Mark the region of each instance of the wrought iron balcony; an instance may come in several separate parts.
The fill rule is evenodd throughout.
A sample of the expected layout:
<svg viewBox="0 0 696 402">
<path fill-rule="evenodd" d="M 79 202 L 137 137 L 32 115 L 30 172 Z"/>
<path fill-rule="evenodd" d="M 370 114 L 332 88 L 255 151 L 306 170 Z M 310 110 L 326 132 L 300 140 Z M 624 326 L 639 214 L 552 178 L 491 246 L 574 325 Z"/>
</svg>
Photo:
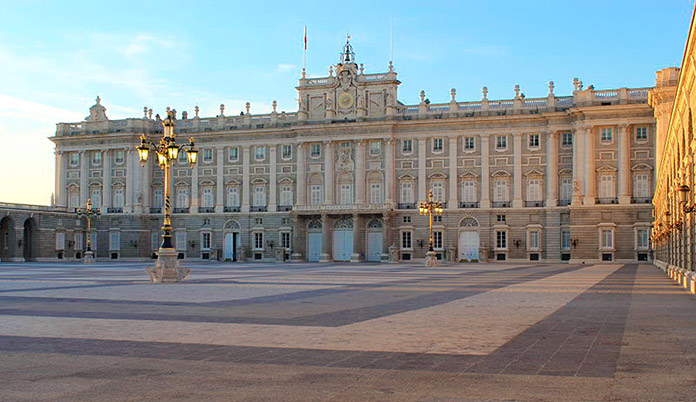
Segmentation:
<svg viewBox="0 0 696 402">
<path fill-rule="evenodd" d="M 333 204 L 311 205 L 296 205 L 292 208 L 297 212 L 305 213 L 329 212 L 353 213 L 356 212 L 382 212 L 393 208 L 393 203 L 386 203 L 374 204 Z"/>
<path fill-rule="evenodd" d="M 493 208 L 510 208 L 511 204 L 511 202 L 509 201 L 494 201 L 491 203 Z"/>
<path fill-rule="evenodd" d="M 227 213 L 234 212 L 240 212 L 240 207 L 238 206 L 225 206 L 223 210 L 223 211 Z"/>
<path fill-rule="evenodd" d="M 479 202 L 460 202 L 459 204 L 459 208 L 479 208 Z"/>
<path fill-rule="evenodd" d="M 175 208 L 173 209 L 173 213 L 189 213 L 190 209 L 190 208 L 186 207 L 188 208 Z"/>
<path fill-rule="evenodd" d="M 558 206 L 567 206 L 571 204 L 572 200 L 568 200 L 560 199 L 562 200 L 558 200 Z"/>
<path fill-rule="evenodd" d="M 397 206 L 398 209 L 415 209 L 416 207 L 416 203 L 398 203 Z"/>
<path fill-rule="evenodd" d="M 107 213 L 123 213 L 123 209 L 122 207 L 118 207 L 118 208 L 113 207 L 111 208 L 107 208 Z"/>
<path fill-rule="evenodd" d="M 162 213 L 162 208 L 160 207 L 150 207 L 149 211 L 151 215 L 152 214 L 157 214 Z"/>
<path fill-rule="evenodd" d="M 215 212 L 215 208 L 213 207 L 199 207 L 198 210 L 199 213 L 213 213 Z"/>
<path fill-rule="evenodd" d="M 652 197 L 632 197 L 632 203 L 637 204 L 650 204 L 652 201 Z"/>
<path fill-rule="evenodd" d="M 596 198 L 595 204 L 618 204 L 618 198 L 616 197 L 599 197 L 601 198 Z"/>
<path fill-rule="evenodd" d="M 545 205 L 545 201 L 541 200 L 542 201 L 525 201 L 525 207 L 544 207 Z"/>
<path fill-rule="evenodd" d="M 293 209 L 292 205 L 278 205 L 276 208 L 277 211 L 281 212 L 285 212 L 290 211 Z"/>
<path fill-rule="evenodd" d="M 251 206 L 250 208 L 250 212 L 267 212 L 267 206 Z"/>
</svg>

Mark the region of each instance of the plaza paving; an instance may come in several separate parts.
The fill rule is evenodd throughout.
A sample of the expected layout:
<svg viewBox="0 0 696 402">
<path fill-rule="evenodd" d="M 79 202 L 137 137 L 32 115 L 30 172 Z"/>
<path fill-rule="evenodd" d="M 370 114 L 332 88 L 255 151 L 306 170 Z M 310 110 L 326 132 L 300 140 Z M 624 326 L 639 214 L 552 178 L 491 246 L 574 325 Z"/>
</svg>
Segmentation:
<svg viewBox="0 0 696 402">
<path fill-rule="evenodd" d="M 186 264 L 194 269 L 186 284 L 149 285 L 142 263 L 58 264 L 4 264 L 0 265 L 0 400 L 403 400 L 426 401 L 513 400 L 633 400 L 688 401 L 696 400 L 696 298 L 677 286 L 652 265 L 480 264 L 458 264 L 431 268 L 400 264 Z"/>
</svg>

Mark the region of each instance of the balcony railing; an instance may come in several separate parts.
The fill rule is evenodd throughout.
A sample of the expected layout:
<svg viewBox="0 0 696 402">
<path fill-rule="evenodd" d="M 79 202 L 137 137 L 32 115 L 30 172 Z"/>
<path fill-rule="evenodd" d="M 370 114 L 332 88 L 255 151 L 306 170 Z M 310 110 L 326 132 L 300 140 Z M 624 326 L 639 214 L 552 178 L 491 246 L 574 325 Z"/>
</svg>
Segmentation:
<svg viewBox="0 0 696 402">
<path fill-rule="evenodd" d="M 652 197 L 633 197 L 632 199 L 632 203 L 637 204 L 650 204 L 652 201 Z"/>
<path fill-rule="evenodd" d="M 162 208 L 160 207 L 150 207 L 149 211 L 151 215 L 152 214 L 157 214 L 162 213 Z"/>
<path fill-rule="evenodd" d="M 541 200 L 543 201 L 525 201 L 525 207 L 544 207 L 545 205 L 545 201 Z"/>
<path fill-rule="evenodd" d="M 173 209 L 173 213 L 189 213 L 190 209 L 190 208 L 186 207 L 188 208 L 175 208 Z"/>
<path fill-rule="evenodd" d="M 492 203 L 492 207 L 495 208 L 510 208 L 511 202 L 509 201 L 493 201 Z"/>
<path fill-rule="evenodd" d="M 213 213 L 215 212 L 215 208 L 213 207 L 199 207 L 198 210 L 199 213 Z"/>
<path fill-rule="evenodd" d="M 618 203 L 618 199 L 615 197 L 601 197 L 596 199 L 596 204 L 616 204 Z"/>
<path fill-rule="evenodd" d="M 284 212 L 291 211 L 293 207 L 291 206 L 293 205 L 278 205 L 276 208 L 277 211 L 280 212 Z"/>
<path fill-rule="evenodd" d="M 115 208 L 117 207 L 113 207 L 111 208 L 107 208 L 107 213 L 123 213 L 123 208 L 121 207 Z"/>
<path fill-rule="evenodd" d="M 416 207 L 416 203 L 398 203 L 397 206 L 398 209 L 415 209 Z"/>
<path fill-rule="evenodd" d="M 560 199 L 562 200 L 558 200 L 558 206 L 567 206 L 571 204 L 572 200 L 568 200 Z"/>
<path fill-rule="evenodd" d="M 479 203 L 477 202 L 460 202 L 459 204 L 459 208 L 479 208 Z"/>
<path fill-rule="evenodd" d="M 223 210 L 223 211 L 227 213 L 234 212 L 240 212 L 240 207 L 238 206 L 225 206 Z"/>
<path fill-rule="evenodd" d="M 393 204 L 384 202 L 386 203 L 374 204 L 333 204 L 311 205 L 295 205 L 294 210 L 298 212 L 308 212 L 329 211 L 327 212 L 336 211 L 348 212 L 373 211 L 377 212 L 380 211 L 388 210 L 393 208 Z"/>
<path fill-rule="evenodd" d="M 250 212 L 267 212 L 267 206 L 251 206 L 250 208 Z"/>
</svg>

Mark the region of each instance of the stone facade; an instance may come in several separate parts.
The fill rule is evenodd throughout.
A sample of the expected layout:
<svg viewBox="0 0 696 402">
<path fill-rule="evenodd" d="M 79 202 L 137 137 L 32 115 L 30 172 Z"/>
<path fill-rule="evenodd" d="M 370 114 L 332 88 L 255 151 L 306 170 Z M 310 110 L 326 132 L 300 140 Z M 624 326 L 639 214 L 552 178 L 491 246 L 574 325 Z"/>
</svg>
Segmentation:
<svg viewBox="0 0 696 402">
<path fill-rule="evenodd" d="M 435 222 L 435 246 L 440 257 L 455 260 L 625 261 L 648 258 L 649 244 L 643 242 L 651 223 L 656 131 L 654 112 L 647 102 L 649 88 L 597 90 L 575 79 L 571 96 L 556 96 L 552 81 L 544 98 L 528 99 L 516 85 L 514 99 L 490 100 L 485 86 L 480 100 L 460 103 L 453 88 L 448 103 L 431 103 L 422 90 L 418 105 L 405 105 L 397 100 L 399 81 L 391 63 L 386 74 L 367 74 L 357 62 L 348 42 L 339 63 L 330 68 L 328 77 L 299 79 L 297 112 L 277 112 L 276 101 L 270 114 L 254 115 L 248 102 L 243 116 L 226 116 L 223 104 L 217 116 L 206 118 L 181 112 L 176 128 L 179 137 L 194 137 L 200 152 L 198 165 L 192 170 L 183 162 L 174 167 L 172 195 L 175 242 L 182 258 L 245 260 L 380 261 L 422 259 L 427 251 L 427 222 L 414 208 L 430 189 L 447 206 L 440 222 Z M 150 161 L 141 168 L 135 148 L 142 133 L 154 141 L 162 131 L 161 120 L 145 107 L 141 118 L 109 120 L 99 98 L 84 122 L 59 124 L 52 140 L 56 145 L 55 211 L 71 211 L 91 198 L 105 212 L 97 222 L 97 258 L 149 258 L 157 247 L 162 205 L 162 172 Z M 41 255 L 56 257 L 53 248 Z"/>
</svg>

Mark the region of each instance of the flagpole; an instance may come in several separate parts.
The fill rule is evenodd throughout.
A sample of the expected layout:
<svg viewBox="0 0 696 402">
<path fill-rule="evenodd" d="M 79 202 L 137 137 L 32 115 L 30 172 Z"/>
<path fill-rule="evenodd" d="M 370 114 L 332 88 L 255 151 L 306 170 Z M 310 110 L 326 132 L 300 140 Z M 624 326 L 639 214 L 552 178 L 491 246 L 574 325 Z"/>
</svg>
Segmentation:
<svg viewBox="0 0 696 402">
<path fill-rule="evenodd" d="M 306 64 L 307 44 L 307 29 L 306 24 L 304 28 L 303 49 L 303 64 L 302 73 L 303 79 L 306 75 Z"/>
</svg>

